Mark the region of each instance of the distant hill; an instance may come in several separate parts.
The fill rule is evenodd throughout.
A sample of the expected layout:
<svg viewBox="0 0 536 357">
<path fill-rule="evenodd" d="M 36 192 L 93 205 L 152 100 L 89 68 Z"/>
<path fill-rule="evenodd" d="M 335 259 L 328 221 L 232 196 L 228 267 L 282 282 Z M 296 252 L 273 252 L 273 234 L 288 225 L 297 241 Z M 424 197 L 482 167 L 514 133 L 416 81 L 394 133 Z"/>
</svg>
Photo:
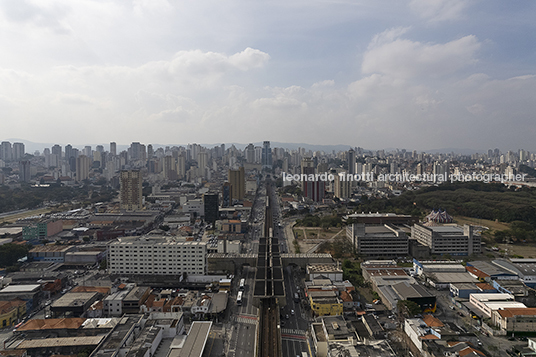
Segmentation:
<svg viewBox="0 0 536 357">
<path fill-rule="evenodd" d="M 332 145 L 326 145 L 302 143 L 287 143 L 271 141 L 271 148 L 283 148 L 291 150 L 295 150 L 299 148 L 304 148 L 305 150 L 329 152 L 347 151 L 351 148 L 354 148 L 359 145 L 346 145 L 342 144 Z M 36 150 L 41 152 L 45 148 L 49 148 L 57 143 L 38 143 L 23 139 L 17 138 L 4 139 L 10 142 L 20 142 L 24 143 L 26 152 L 33 154 Z M 418 150 L 418 152 L 437 153 L 449 153 L 453 152 L 457 154 L 470 155 L 476 153 L 484 153 L 487 151 L 483 150 L 452 148 L 444 148 L 442 149 Z M 87 145 L 94 148 L 98 145 L 103 145 L 106 151 L 109 149 L 109 142 L 103 143 L 90 143 L 76 144 L 71 142 L 70 144 L 74 147 L 80 149 Z M 182 146 L 186 148 L 187 144 L 170 144 L 144 143 L 145 145 L 152 144 L 155 149 L 162 147 Z M 243 149 L 250 143 L 225 143 L 226 148 L 233 145 L 239 149 Z M 126 150 L 131 144 L 121 144 L 117 143 L 117 151 Z M 210 148 L 221 145 L 221 143 L 210 143 L 212 144 L 201 143 L 200 145 Z M 263 142 L 252 142 L 256 146 L 262 146 Z M 385 148 L 384 151 L 391 151 L 396 150 L 395 148 Z M 69 143 L 69 142 L 59 143 L 63 147 Z M 374 151 L 379 149 L 363 149 L 366 151 Z M 406 150 L 411 151 L 414 149 L 407 149 Z"/>
</svg>

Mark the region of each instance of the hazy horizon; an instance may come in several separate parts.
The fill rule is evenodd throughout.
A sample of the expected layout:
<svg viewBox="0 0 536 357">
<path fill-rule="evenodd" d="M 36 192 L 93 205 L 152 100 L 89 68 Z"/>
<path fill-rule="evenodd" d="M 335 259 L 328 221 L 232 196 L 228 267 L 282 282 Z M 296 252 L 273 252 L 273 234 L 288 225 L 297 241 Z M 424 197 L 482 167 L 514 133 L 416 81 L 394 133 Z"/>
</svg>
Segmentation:
<svg viewBox="0 0 536 357">
<path fill-rule="evenodd" d="M 143 0 L 117 1 L 20 0 L 0 3 L 0 116 L 4 138 L 24 138 L 32 142 L 85 143 L 141 141 L 147 143 L 239 142 L 244 143 L 264 141 L 358 146 L 371 149 L 404 147 L 421 151 L 453 147 L 479 151 L 491 148 L 536 150 L 534 142 L 536 102 L 532 98 L 536 88 L 535 16 L 536 2 L 477 2 L 466 0 L 418 0 L 373 2 L 365 0 L 244 2 Z"/>
</svg>

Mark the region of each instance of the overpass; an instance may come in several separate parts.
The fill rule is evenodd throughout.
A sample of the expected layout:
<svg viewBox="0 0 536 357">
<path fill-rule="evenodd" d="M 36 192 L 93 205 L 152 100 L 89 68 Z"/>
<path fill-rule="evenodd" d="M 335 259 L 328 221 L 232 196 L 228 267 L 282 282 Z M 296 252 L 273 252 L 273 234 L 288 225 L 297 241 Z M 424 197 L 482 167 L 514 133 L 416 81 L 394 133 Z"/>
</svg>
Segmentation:
<svg viewBox="0 0 536 357">
<path fill-rule="evenodd" d="M 216 253 L 208 254 L 208 271 L 228 271 L 233 273 L 240 267 L 244 265 L 248 265 L 252 267 L 257 267 L 257 254 Z M 325 264 L 334 263 L 333 257 L 329 254 L 296 254 L 286 253 L 284 254 L 280 254 L 282 266 L 284 268 L 290 265 L 297 265 L 304 269 L 309 264 Z"/>
</svg>

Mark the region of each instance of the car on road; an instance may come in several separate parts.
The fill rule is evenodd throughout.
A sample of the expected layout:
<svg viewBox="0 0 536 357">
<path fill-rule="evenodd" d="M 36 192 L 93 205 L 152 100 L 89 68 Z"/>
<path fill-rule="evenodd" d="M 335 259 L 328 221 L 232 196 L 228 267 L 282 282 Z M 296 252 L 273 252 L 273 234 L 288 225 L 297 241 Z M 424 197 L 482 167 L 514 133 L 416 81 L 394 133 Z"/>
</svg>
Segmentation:
<svg viewBox="0 0 536 357">
<path fill-rule="evenodd" d="M 291 311 L 291 315 L 295 315 L 295 311 L 292 309 Z"/>
<path fill-rule="evenodd" d="M 285 316 L 286 319 L 289 319 L 290 317 L 287 313 Z"/>
</svg>

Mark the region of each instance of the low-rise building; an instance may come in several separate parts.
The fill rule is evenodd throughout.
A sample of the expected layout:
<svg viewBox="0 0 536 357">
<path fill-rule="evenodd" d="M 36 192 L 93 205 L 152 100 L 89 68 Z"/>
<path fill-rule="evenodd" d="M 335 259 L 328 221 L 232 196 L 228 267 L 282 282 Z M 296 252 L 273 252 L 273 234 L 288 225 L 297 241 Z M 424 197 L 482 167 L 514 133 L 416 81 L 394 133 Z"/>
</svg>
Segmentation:
<svg viewBox="0 0 536 357">
<path fill-rule="evenodd" d="M 47 238 L 56 234 L 63 230 L 63 223 L 61 220 L 47 219 L 36 221 L 30 221 L 26 223 L 23 227 L 22 232 L 23 239 L 29 241 L 34 241 Z"/>
<path fill-rule="evenodd" d="M 464 299 L 468 299 L 470 294 L 474 293 L 478 293 L 481 291 L 475 283 L 453 283 L 451 284 L 450 285 L 450 291 L 452 296 L 462 298 Z"/>
<path fill-rule="evenodd" d="M 27 310 L 29 310 L 33 307 L 38 306 L 41 300 L 42 292 L 42 286 L 39 284 L 29 284 L 25 285 L 10 285 L 1 290 L 0 291 L 0 300 L 5 301 L 12 300 L 18 298 L 23 300 L 26 302 Z"/>
<path fill-rule="evenodd" d="M 0 328 L 10 327 L 18 322 L 26 313 L 26 302 L 18 298 L 12 300 L 6 301 L 0 301 Z"/>
<path fill-rule="evenodd" d="M 505 269 L 499 265 L 485 261 L 473 261 L 467 263 L 467 271 L 474 276 L 483 281 L 498 280 L 518 280 L 519 278 L 517 274 L 513 272 L 509 271 Z"/>
<path fill-rule="evenodd" d="M 326 278 L 333 282 L 343 282 L 343 271 L 338 265 L 334 264 L 311 264 L 306 267 L 307 280 L 312 280 L 320 278 Z"/>
<path fill-rule="evenodd" d="M 408 282 L 402 282 L 392 285 L 386 285 L 378 288 L 377 292 L 379 295 L 382 302 L 391 310 L 395 310 L 397 307 L 398 301 L 405 300 L 413 301 L 420 306 L 423 312 L 435 312 L 436 308 L 436 297 L 430 293 L 421 286 L 417 284 L 412 284 Z"/>
<path fill-rule="evenodd" d="M 536 332 L 536 308 L 502 308 L 504 309 L 494 310 L 491 315 L 492 324 L 498 327 L 507 333 L 530 332 Z"/>
<path fill-rule="evenodd" d="M 335 291 L 312 291 L 308 293 L 310 305 L 313 312 L 316 316 L 337 315 L 342 315 L 343 311 L 343 305 L 342 300 L 340 300 Z"/>
<path fill-rule="evenodd" d="M 343 316 L 325 316 L 318 319 L 315 323 L 311 324 L 311 333 L 315 350 L 315 355 L 318 357 L 326 357 L 330 355 L 330 345 L 337 344 L 351 349 L 359 339 L 354 328 L 346 322 Z"/>
<path fill-rule="evenodd" d="M 122 309 L 123 313 L 133 314 L 140 312 L 140 308 L 146 300 L 151 292 L 151 288 L 139 286 L 134 286 L 128 293 L 124 298 L 122 302 Z"/>
<path fill-rule="evenodd" d="M 83 317 L 90 306 L 99 299 L 100 294 L 97 292 L 69 292 L 64 295 L 50 305 L 50 310 L 53 317 Z"/>
<path fill-rule="evenodd" d="M 474 314 L 482 318 L 491 318 L 493 311 L 508 308 L 527 308 L 523 303 L 515 301 L 514 296 L 510 294 L 498 293 L 481 293 L 479 294 L 470 294 L 469 302 L 463 304 Z"/>
<path fill-rule="evenodd" d="M 76 251 L 78 249 L 74 246 L 70 246 L 60 245 L 47 244 L 49 245 L 36 246 L 29 251 L 28 256 L 30 260 L 37 261 L 46 261 L 62 263 L 65 262 L 65 258 L 67 253 Z"/>
</svg>

